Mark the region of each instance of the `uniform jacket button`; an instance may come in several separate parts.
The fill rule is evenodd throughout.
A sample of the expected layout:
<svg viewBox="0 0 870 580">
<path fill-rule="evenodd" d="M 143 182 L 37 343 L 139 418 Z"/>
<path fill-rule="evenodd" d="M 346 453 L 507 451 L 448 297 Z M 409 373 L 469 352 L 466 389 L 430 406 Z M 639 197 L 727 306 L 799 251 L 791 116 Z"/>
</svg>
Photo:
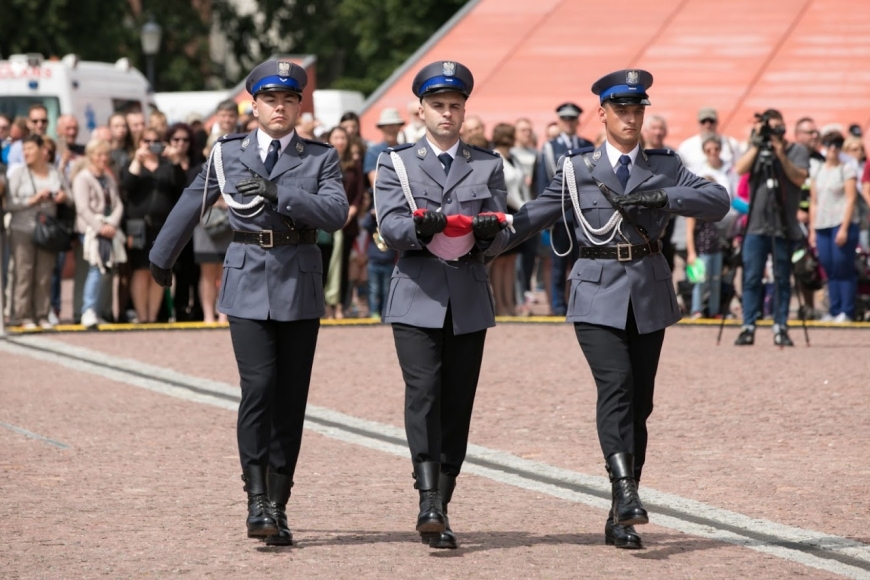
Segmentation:
<svg viewBox="0 0 870 580">
<path fill-rule="evenodd" d="M 447 203 L 451 203 L 452 202 L 451 198 L 448 198 L 447 201 Z"/>
<path fill-rule="evenodd" d="M 597 200 L 595 201 L 593 201 L 593 205 L 597 205 Z"/>
<path fill-rule="evenodd" d="M 472 193 L 472 197 L 476 197 L 476 193 Z"/>
</svg>

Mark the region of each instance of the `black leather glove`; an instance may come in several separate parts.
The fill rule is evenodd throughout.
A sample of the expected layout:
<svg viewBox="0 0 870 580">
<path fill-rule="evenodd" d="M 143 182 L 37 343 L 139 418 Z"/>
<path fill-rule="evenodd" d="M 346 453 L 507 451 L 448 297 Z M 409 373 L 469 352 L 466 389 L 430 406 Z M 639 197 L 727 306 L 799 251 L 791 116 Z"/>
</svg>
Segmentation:
<svg viewBox="0 0 870 580">
<path fill-rule="evenodd" d="M 501 224 L 497 215 L 478 215 L 472 219 L 472 230 L 475 237 L 481 240 L 489 241 L 494 239 L 501 229 L 505 228 L 508 223 Z"/>
<path fill-rule="evenodd" d="M 158 266 L 155 263 L 151 262 L 150 267 L 151 274 L 154 280 L 162 287 L 171 287 L 173 277 L 171 269 L 165 269 Z"/>
<path fill-rule="evenodd" d="M 447 222 L 447 218 L 443 213 L 428 210 L 421 216 L 414 216 L 415 229 L 418 237 L 422 240 L 430 238 L 435 234 L 442 232 L 446 228 Z"/>
<path fill-rule="evenodd" d="M 277 190 L 277 186 L 272 182 L 261 177 L 252 177 L 236 183 L 236 190 L 244 196 L 260 196 L 273 203 L 277 203 L 278 199 Z"/>
<path fill-rule="evenodd" d="M 665 207 L 668 203 L 668 197 L 665 191 L 661 189 L 638 192 L 621 196 L 615 196 L 615 202 L 619 205 L 623 207 L 632 205 L 650 208 L 660 208 Z"/>
</svg>

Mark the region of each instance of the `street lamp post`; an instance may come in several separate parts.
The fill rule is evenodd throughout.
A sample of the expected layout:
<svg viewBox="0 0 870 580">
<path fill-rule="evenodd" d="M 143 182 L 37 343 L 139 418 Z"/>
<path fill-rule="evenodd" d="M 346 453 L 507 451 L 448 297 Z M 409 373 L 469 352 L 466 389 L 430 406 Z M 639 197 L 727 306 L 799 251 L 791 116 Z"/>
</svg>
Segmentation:
<svg viewBox="0 0 870 580">
<path fill-rule="evenodd" d="M 155 86 L 154 63 L 154 58 L 159 50 L 161 39 L 162 30 L 152 17 L 142 26 L 141 33 L 141 43 L 143 52 L 146 57 L 146 75 L 153 92 Z"/>
</svg>

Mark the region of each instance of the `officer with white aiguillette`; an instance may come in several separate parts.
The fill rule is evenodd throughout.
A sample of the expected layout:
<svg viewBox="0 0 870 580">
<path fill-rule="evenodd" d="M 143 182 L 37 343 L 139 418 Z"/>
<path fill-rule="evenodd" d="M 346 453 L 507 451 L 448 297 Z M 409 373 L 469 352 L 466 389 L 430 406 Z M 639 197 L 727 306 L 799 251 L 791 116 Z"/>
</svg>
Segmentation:
<svg viewBox="0 0 870 580">
<path fill-rule="evenodd" d="M 348 216 L 348 204 L 340 173 L 337 153 L 325 143 L 299 138 L 294 129 L 307 79 L 304 69 L 289 61 L 273 60 L 258 65 L 248 76 L 245 86 L 253 98 L 252 109 L 260 127 L 249 134 L 226 135 L 217 142 L 205 169 L 182 195 L 159 234 L 150 253 L 152 275 L 161 285 L 171 285 L 171 269 L 207 209 L 221 196 L 227 204 L 234 238 L 226 253 L 218 309 L 228 315 L 233 346 L 242 382 L 237 430 L 240 459 L 248 500 L 247 534 L 273 545 L 293 544 L 286 513 L 299 452 L 312 367 L 320 323 L 324 310 L 321 254 L 316 244 L 317 228 L 332 232 L 342 228 Z"/>
<path fill-rule="evenodd" d="M 458 136 L 465 116 L 466 101 L 473 89 L 473 75 L 463 64 L 450 61 L 440 61 L 425 66 L 415 77 L 411 90 L 420 100 L 420 113 L 426 127 L 426 135 L 416 143 L 393 147 L 380 155 L 374 198 L 381 236 L 388 246 L 401 252 L 392 277 L 388 301 L 382 313 L 385 322 L 392 323 L 395 344 L 405 384 L 405 427 L 421 503 L 416 527 L 424 543 L 434 548 L 455 548 L 457 544 L 446 514 L 465 457 L 472 410 L 482 360 L 486 329 L 495 325 L 494 305 L 482 252 L 497 238 L 506 238 L 505 222 L 506 192 L 502 158 L 493 152 L 463 143 Z"/>
<path fill-rule="evenodd" d="M 605 525 L 605 543 L 621 548 L 642 548 L 642 541 L 633 526 L 648 523 L 648 515 L 640 499 L 637 487 L 647 454 L 647 420 L 652 411 L 655 378 L 666 327 L 680 320 L 671 274 L 661 250 L 661 237 L 672 213 L 715 222 L 725 217 L 731 202 L 723 187 L 691 174 L 671 150 L 641 150 L 638 144 L 653 75 L 643 70 L 623 70 L 606 75 L 592 85 L 592 92 L 599 97 L 598 118 L 605 126 L 606 140 L 601 146 L 570 150 L 561 160 L 552 184 L 535 200 L 527 203 L 513 218 L 515 231 L 507 245 L 513 246 L 557 221 L 566 212 L 574 212 L 575 226 L 570 238 L 579 245 L 579 257 L 570 275 L 571 288 L 566 320 L 574 323 L 577 338 L 599 390 L 596 415 L 598 435 L 612 485 L 612 508 Z M 486 252 L 494 254 L 504 249 L 499 237 Z"/>
</svg>

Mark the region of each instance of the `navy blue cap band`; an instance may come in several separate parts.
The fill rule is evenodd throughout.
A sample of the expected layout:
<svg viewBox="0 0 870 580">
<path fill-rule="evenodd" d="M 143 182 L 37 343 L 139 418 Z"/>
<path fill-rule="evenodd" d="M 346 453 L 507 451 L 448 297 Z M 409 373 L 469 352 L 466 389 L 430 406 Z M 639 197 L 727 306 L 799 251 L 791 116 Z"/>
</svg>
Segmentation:
<svg viewBox="0 0 870 580">
<path fill-rule="evenodd" d="M 251 94 L 254 95 L 265 88 L 281 88 L 286 87 L 286 90 L 301 93 L 302 91 L 299 86 L 299 83 L 293 77 L 281 77 L 277 75 L 265 77 L 258 81 L 251 89 Z"/>
<path fill-rule="evenodd" d="M 646 91 L 644 85 L 629 85 L 618 85 L 611 87 L 606 90 L 601 92 L 600 97 L 600 102 L 603 103 L 609 98 L 615 94 L 620 94 L 620 96 L 628 96 L 635 93 L 639 96 L 644 95 Z"/>
<path fill-rule="evenodd" d="M 453 76 L 437 76 L 428 80 L 422 84 L 418 92 L 418 96 L 424 96 L 427 90 L 435 86 L 439 86 L 439 88 L 449 88 L 447 87 L 442 87 L 439 85 L 449 85 L 450 88 L 454 88 L 458 91 L 465 93 L 469 92 L 468 91 L 465 84 L 457 78 Z"/>
</svg>

